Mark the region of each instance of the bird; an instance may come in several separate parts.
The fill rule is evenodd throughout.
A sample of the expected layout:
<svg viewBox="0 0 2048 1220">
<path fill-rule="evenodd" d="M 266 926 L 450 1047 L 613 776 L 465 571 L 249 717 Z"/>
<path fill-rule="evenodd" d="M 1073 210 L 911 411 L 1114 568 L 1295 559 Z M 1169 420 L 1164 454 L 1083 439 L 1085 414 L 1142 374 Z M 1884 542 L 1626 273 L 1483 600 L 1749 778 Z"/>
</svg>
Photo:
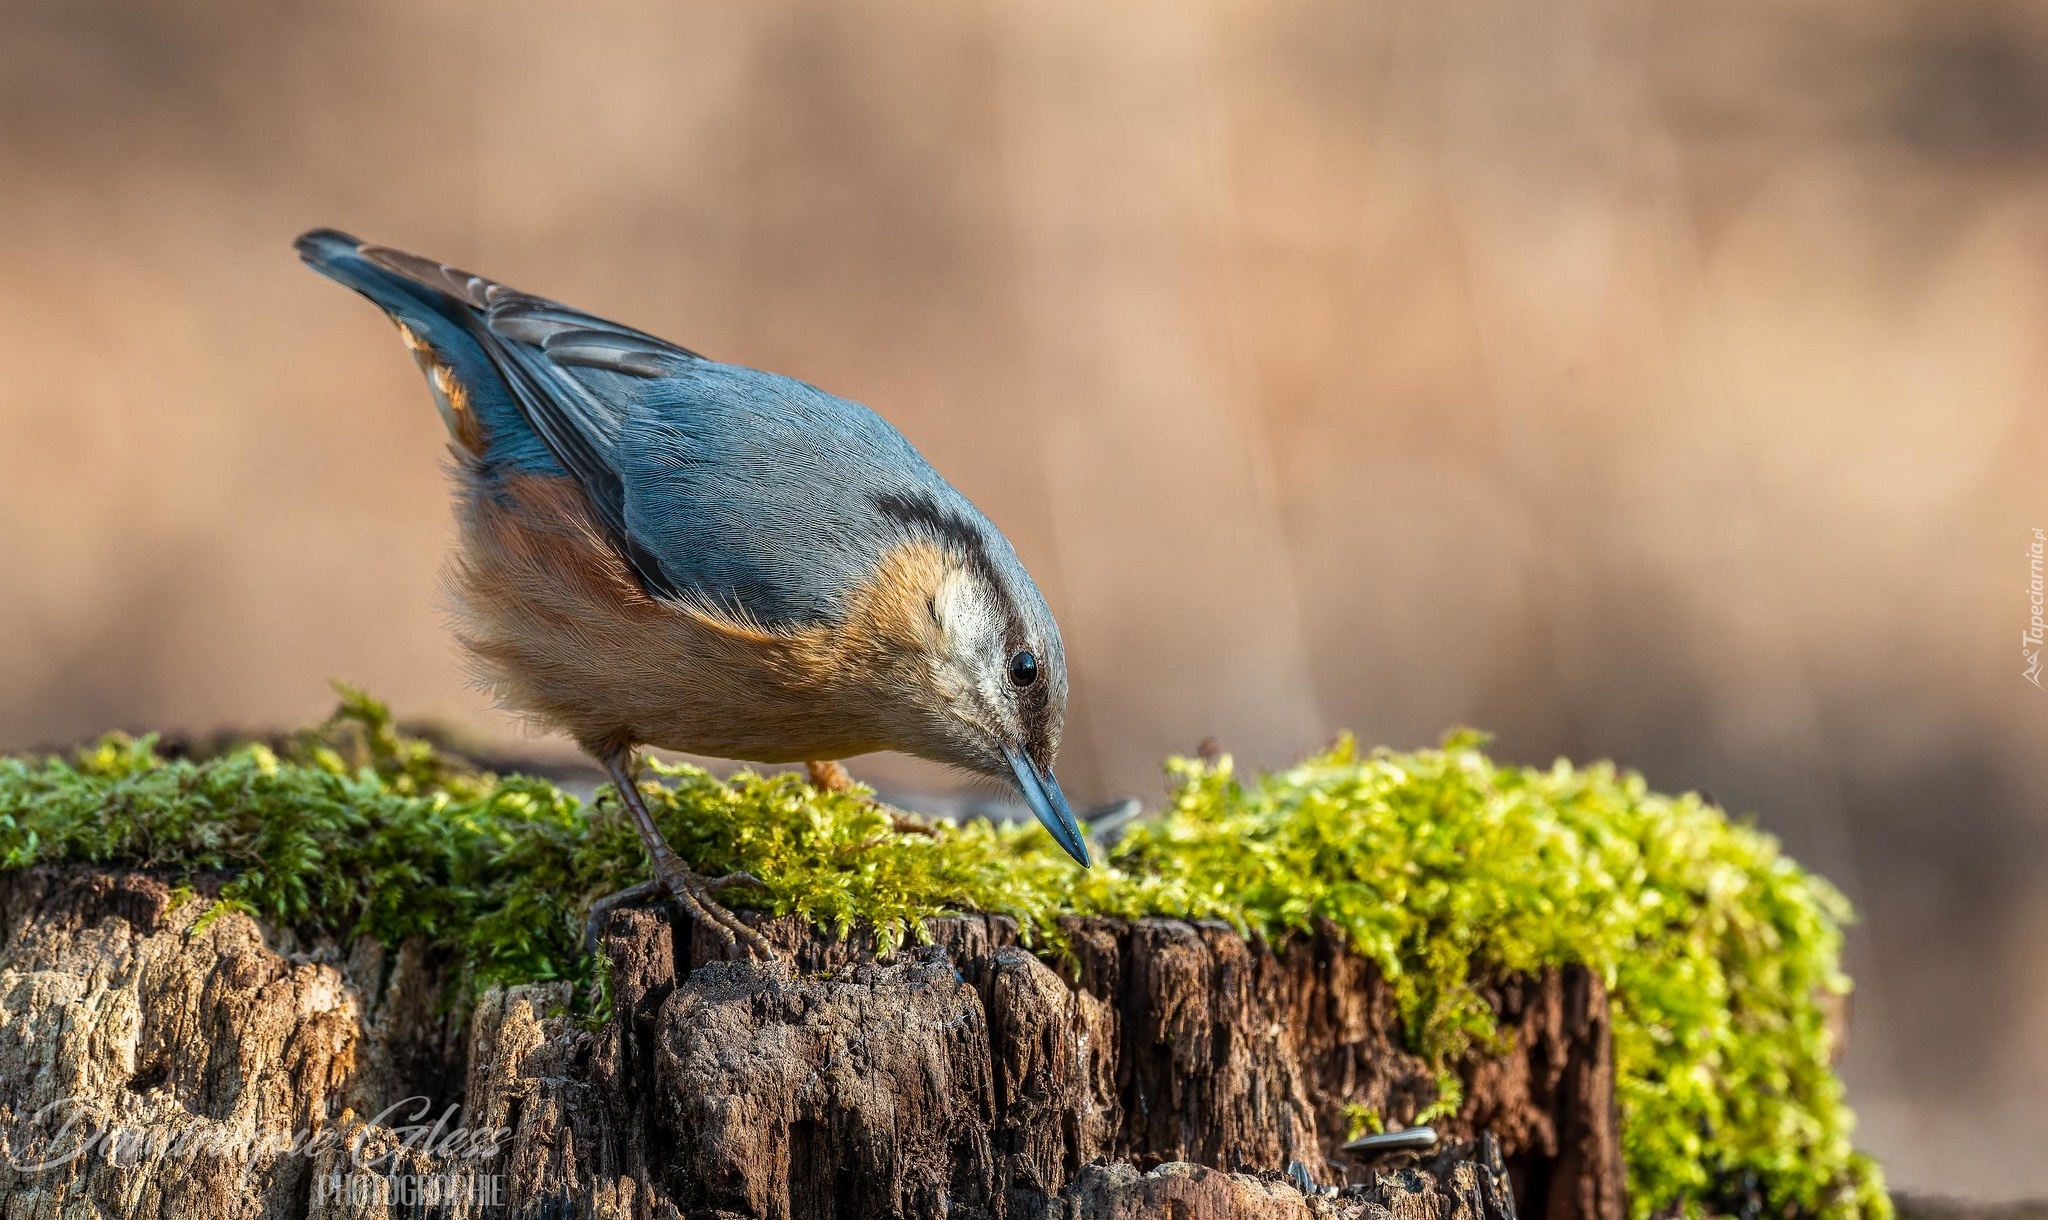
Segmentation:
<svg viewBox="0 0 2048 1220">
<path fill-rule="evenodd" d="M 457 635 L 501 706 L 569 736 L 603 768 L 640 835 L 657 885 L 734 949 L 773 958 L 767 942 L 716 898 L 747 875 L 703 876 L 688 868 L 661 836 L 633 779 L 642 746 L 758 763 L 810 763 L 830 774 L 839 758 L 894 749 L 1010 784 L 1072 860 L 1088 868 L 1090 849 L 1053 773 L 1069 691 L 1062 637 L 1047 603 L 1004 534 L 878 413 L 794 378 L 717 361 L 647 333 L 411 253 L 319 228 L 297 238 L 296 252 L 312 269 L 366 297 L 387 315 L 425 377 L 448 434 L 458 539 L 449 572 Z"/>
</svg>

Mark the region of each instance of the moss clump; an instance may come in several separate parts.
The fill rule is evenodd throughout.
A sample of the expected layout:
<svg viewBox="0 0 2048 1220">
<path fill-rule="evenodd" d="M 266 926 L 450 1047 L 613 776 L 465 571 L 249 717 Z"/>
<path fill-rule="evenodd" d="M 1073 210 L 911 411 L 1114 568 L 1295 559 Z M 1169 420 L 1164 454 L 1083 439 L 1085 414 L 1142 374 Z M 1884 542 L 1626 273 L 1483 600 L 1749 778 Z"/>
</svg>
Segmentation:
<svg viewBox="0 0 2048 1220">
<path fill-rule="evenodd" d="M 1755 828 L 1732 822 L 1697 796 L 1651 793 L 1640 775 L 1560 762 L 1546 771 L 1495 765 L 1482 751 L 1483 738 L 1454 734 L 1440 750 L 1359 755 L 1348 738 L 1321 756 L 1245 787 L 1226 763 L 1212 769 L 1181 761 L 1167 815 L 1127 836 L 1114 855 L 1116 870 L 1084 882 L 1079 901 L 1093 909 L 1135 914 L 1171 910 L 1235 920 L 1272 938 L 1322 917 L 1339 924 L 1392 981 L 1409 1024 L 1411 1045 L 1440 1064 L 1498 1037 L 1492 1012 L 1472 986 L 1474 977 L 1581 962 L 1603 973 L 1612 1001 L 1619 1102 L 1634 1205 L 1638 1217 L 1681 1204 L 1688 1211 L 1752 1208 L 1879 1220 L 1891 1213 L 1878 1168 L 1851 1149 L 1852 1120 L 1831 1067 L 1830 1009 L 1849 989 L 1839 965 L 1847 902 Z"/>
<path fill-rule="evenodd" d="M 1610 766 L 1497 767 L 1474 735 L 1455 735 L 1440 750 L 1360 755 L 1348 740 L 1291 770 L 1243 784 L 1224 763 L 1170 762 L 1175 788 L 1162 818 L 1135 827 L 1096 869 L 1081 874 L 1036 828 L 1000 829 L 979 823 L 908 835 L 859 795 L 817 793 L 796 777 L 743 774 L 726 783 L 695 767 L 655 767 L 666 782 L 645 787 L 651 810 L 680 854 L 706 873 L 746 868 L 768 883 L 764 893 L 731 895 L 842 932 L 865 920 L 886 943 L 920 932 L 922 917 L 959 909 L 1006 913 L 1049 942 L 1064 913 L 1217 917 L 1275 939 L 1327 918 L 1380 965 L 1397 990 L 1414 1047 L 1443 1067 L 1501 1037 L 1473 979 L 1579 961 L 1603 973 L 1613 998 L 1617 1078 L 1635 1213 L 1775 1210 L 1849 1220 L 1885 1220 L 1890 1210 L 1876 1167 L 1850 1149 L 1851 1118 L 1832 1070 L 1828 1009 L 1848 988 L 1837 963 L 1847 903 L 1753 828 L 1733 823 L 1695 796 L 1665 797 Z M 544 780 L 480 775 L 393 730 L 381 706 L 353 693 L 328 725 L 273 746 L 245 745 L 205 761 L 165 760 L 150 741 L 111 737 L 73 759 L 0 759 L 0 868 L 62 859 L 227 874 L 218 902 L 316 935 L 424 938 L 453 952 L 476 984 L 588 976 L 580 925 L 589 901 L 645 875 L 640 844 L 607 790 L 593 810 Z"/>
</svg>

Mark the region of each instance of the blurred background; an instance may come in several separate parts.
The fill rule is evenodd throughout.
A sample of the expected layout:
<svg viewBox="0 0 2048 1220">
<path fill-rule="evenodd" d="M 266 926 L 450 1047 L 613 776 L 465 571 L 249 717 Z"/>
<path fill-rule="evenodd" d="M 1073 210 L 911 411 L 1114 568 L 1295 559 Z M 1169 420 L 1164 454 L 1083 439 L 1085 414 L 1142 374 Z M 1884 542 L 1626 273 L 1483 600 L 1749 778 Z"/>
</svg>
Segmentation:
<svg viewBox="0 0 2048 1220">
<path fill-rule="evenodd" d="M 1008 531 L 1059 613 L 1075 691 L 1061 773 L 1077 801 L 1161 793 L 1160 758 L 1212 736 L 1249 765 L 1277 766 L 1351 727 L 1368 743 L 1427 745 L 1456 723 L 1489 728 L 1508 759 L 1609 758 L 1754 815 L 1861 905 L 1848 1077 L 1867 1146 L 1901 1186 L 1999 1196 L 2048 1190 L 2048 695 L 2021 678 L 2031 531 L 2048 525 L 2048 6 L 1949 0 L 1411 0 L 1405 3 L 707 3 L 499 0 L 0 0 L 0 749 L 69 743 L 113 726 L 194 731 L 307 723 L 331 707 L 330 677 L 361 683 L 399 709 L 541 751 L 471 689 L 445 625 L 437 575 L 450 534 L 438 416 L 393 331 L 369 305 L 298 266 L 289 240 L 317 223 L 428 253 L 740 362 L 795 375 L 879 408 Z M 953 782 L 900 760 L 864 759 L 855 773 L 899 787 Z"/>
</svg>

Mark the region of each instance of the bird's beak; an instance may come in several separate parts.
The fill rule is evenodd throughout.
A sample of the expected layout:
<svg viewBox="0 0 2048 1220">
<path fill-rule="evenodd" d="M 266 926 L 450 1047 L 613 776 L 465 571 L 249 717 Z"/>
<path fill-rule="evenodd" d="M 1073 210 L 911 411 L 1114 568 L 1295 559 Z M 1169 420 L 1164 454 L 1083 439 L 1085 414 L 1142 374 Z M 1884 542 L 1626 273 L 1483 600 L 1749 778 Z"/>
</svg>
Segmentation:
<svg viewBox="0 0 2048 1220">
<path fill-rule="evenodd" d="M 1089 852 L 1078 823 L 1067 801 L 1053 776 L 1039 767 L 1021 748 L 1011 746 L 1004 748 L 1019 788 L 1037 819 L 1065 851 L 1084 868 L 1091 866 Z"/>
</svg>

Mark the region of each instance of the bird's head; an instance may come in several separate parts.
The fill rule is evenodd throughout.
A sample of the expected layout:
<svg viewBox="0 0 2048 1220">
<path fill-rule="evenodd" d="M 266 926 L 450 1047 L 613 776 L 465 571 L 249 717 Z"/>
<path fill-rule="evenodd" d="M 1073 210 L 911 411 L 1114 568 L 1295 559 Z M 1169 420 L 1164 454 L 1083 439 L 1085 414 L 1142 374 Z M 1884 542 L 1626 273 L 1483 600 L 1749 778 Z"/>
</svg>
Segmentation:
<svg viewBox="0 0 2048 1220">
<path fill-rule="evenodd" d="M 909 550 L 929 557 L 906 612 L 918 620 L 912 680 L 902 686 L 913 722 L 906 745 L 913 753 L 1006 781 L 1019 791 L 1037 818 L 1066 852 L 1085 867 L 1091 862 L 1080 827 L 1052 772 L 1061 739 L 1069 685 L 1059 630 L 1046 603 L 1007 541 L 981 518 L 935 513 L 929 505 L 893 506 L 922 528 Z"/>
</svg>

